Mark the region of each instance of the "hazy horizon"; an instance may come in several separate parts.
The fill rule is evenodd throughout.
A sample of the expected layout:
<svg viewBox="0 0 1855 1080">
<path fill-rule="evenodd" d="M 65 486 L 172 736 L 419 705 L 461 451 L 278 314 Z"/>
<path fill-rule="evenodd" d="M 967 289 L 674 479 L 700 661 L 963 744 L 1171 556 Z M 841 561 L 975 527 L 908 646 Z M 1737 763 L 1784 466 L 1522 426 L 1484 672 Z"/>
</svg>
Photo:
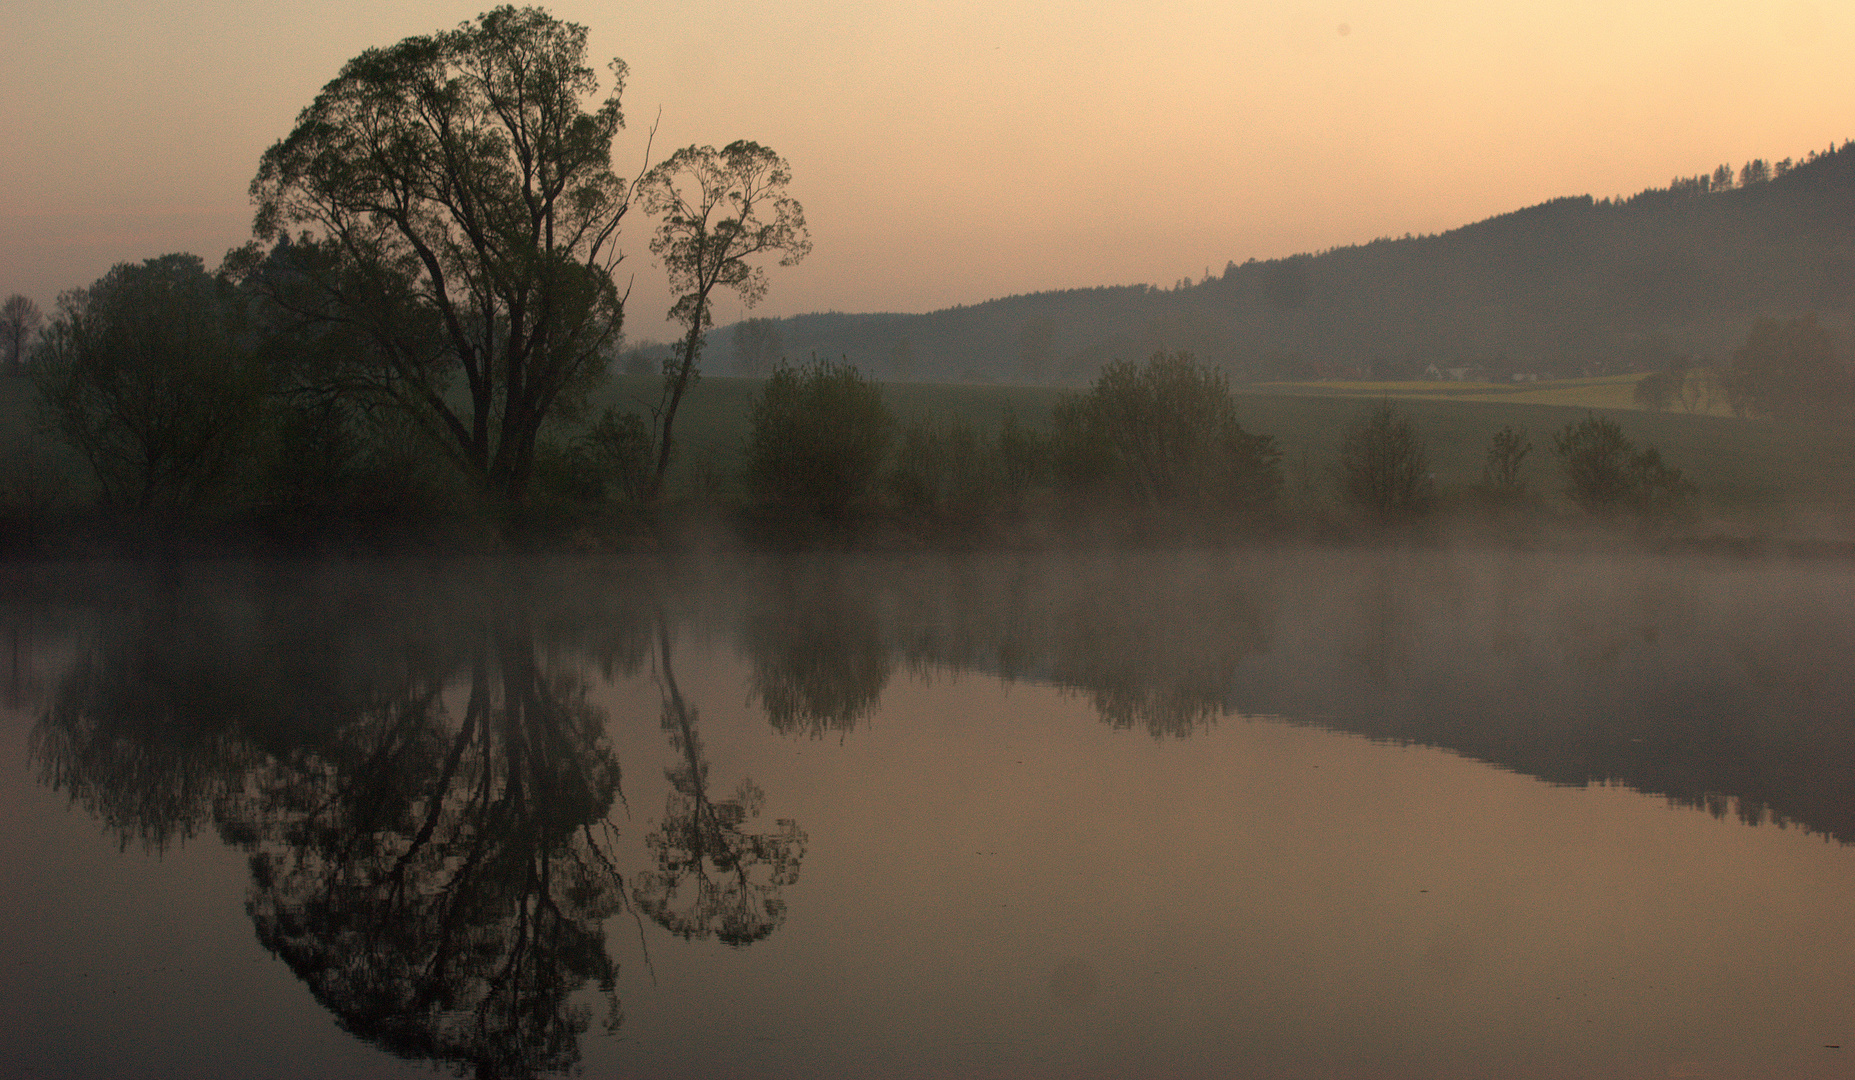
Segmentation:
<svg viewBox="0 0 1855 1080">
<path fill-rule="evenodd" d="M 816 245 L 804 265 L 774 271 L 770 295 L 752 314 L 934 310 L 1018 293 L 1142 282 L 1166 286 L 1238 263 L 1453 227 L 1564 195 L 1623 195 L 1753 158 L 1799 157 L 1854 136 L 1843 57 L 1855 43 L 1855 11 L 1793 0 L 1709 8 L 1668 3 L 1487 7 L 1456 2 L 1094 6 L 1082 10 L 1032 4 L 854 5 L 822 0 L 768 10 L 714 0 L 648 10 L 581 0 L 544 6 L 590 29 L 589 61 L 622 58 L 630 68 L 616 169 L 634 176 L 661 108 L 652 161 L 683 145 L 753 138 L 788 158 Z M 114 264 L 184 250 L 214 263 L 250 235 L 247 187 L 260 157 L 346 61 L 366 49 L 453 26 L 492 5 L 428 0 L 382 9 L 346 2 L 299 9 L 28 0 L 15 15 L 14 54 L 0 78 L 0 150 L 10 165 L 0 184 L 0 294 L 25 293 L 49 311 L 59 290 L 90 283 Z M 641 214 L 627 222 L 620 280 L 635 276 L 627 329 L 631 338 L 666 337 L 664 277 L 647 252 L 648 224 Z M 718 325 L 747 315 L 732 298 L 715 312 Z"/>
</svg>

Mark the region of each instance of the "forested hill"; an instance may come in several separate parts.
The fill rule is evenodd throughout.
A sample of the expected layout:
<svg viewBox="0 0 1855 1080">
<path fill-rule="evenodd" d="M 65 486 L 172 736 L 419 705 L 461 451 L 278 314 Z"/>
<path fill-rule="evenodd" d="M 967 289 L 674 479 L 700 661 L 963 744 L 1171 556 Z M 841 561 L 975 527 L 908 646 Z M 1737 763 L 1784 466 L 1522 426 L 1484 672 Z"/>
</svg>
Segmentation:
<svg viewBox="0 0 1855 1080">
<path fill-rule="evenodd" d="M 924 314 L 814 314 L 721 328 L 712 336 L 708 359 L 711 371 L 750 371 L 777 358 L 843 357 L 882 379 L 1082 383 L 1110 359 L 1139 359 L 1157 349 L 1190 350 L 1241 380 L 1322 377 L 1413 377 L 1432 366 L 1499 378 L 1528 371 L 1545 376 L 1660 368 L 1672 354 L 1724 361 L 1757 316 L 1789 317 L 1817 311 L 1832 328 L 1846 329 L 1855 306 L 1855 142 L 1796 163 L 1751 162 L 1736 175 L 1728 168 L 1619 199 L 1561 198 L 1435 235 L 1389 239 L 1279 260 L 1229 265 L 1221 276 L 1166 289 L 1140 285 L 1029 294 Z"/>
</svg>

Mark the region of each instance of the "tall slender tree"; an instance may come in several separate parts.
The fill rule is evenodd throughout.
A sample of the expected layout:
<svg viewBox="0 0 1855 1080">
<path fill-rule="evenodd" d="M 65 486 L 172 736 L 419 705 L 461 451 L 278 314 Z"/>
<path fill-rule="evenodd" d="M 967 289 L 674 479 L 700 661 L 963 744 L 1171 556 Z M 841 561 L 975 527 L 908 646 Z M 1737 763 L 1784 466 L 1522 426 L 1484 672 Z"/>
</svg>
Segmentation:
<svg viewBox="0 0 1855 1080">
<path fill-rule="evenodd" d="M 660 497 L 673 446 L 673 424 L 680 402 L 694 380 L 705 333 L 712 323 L 710 297 L 719 285 L 733 290 L 750 309 L 768 290 L 765 268 L 749 261 L 761 255 L 778 255 L 778 266 L 792 266 L 812 249 L 801 205 L 786 193 L 792 175 L 788 164 L 771 150 L 752 142 L 735 141 L 720 150 L 702 145 L 683 148 L 644 175 L 637 188 L 646 211 L 662 220 L 649 248 L 664 266 L 677 299 L 669 315 L 687 328 L 676 354 L 666 361 L 664 389 L 656 412 L 658 443 L 656 470 L 648 495 L 653 500 Z"/>
</svg>

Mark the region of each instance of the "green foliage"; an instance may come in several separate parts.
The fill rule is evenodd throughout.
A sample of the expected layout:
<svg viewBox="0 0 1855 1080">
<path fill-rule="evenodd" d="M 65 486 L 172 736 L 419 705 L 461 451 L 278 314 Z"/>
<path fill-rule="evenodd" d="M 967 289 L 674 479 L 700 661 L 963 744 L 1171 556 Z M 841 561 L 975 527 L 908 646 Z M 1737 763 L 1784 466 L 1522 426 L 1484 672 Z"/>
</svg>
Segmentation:
<svg viewBox="0 0 1855 1080">
<path fill-rule="evenodd" d="M 614 91 L 590 113 L 581 104 L 597 91 L 598 77 L 584 62 L 586 30 L 534 8 L 499 7 L 452 31 L 412 38 L 352 59 L 299 117 L 293 132 L 265 153 L 252 185 L 258 241 L 230 258 L 227 266 L 296 321 L 339 331 L 349 345 L 318 351 L 319 365 L 298 375 L 353 401 L 399 408 L 444 442 L 457 464 L 486 492 L 517 506 L 524 500 L 540 429 L 547 420 L 574 405 L 603 373 L 620 328 L 623 304 L 613 281 L 618 225 L 628 206 L 628 187 L 611 168 L 611 141 L 619 126 L 623 65 L 614 60 Z"/>
<path fill-rule="evenodd" d="M 1623 509 L 1662 511 L 1677 507 L 1696 489 L 1682 477 L 1680 470 L 1667 465 L 1653 446 L 1639 451 L 1615 421 L 1591 414 L 1578 424 L 1568 424 L 1555 436 L 1554 447 L 1567 481 L 1567 494 L 1582 507 L 1597 514 Z"/>
<path fill-rule="evenodd" d="M 1092 493 L 1150 508 L 1208 509 L 1256 507 L 1272 500 L 1281 488 L 1280 451 L 1269 436 L 1249 434 L 1239 425 L 1226 377 L 1197 363 L 1191 354 L 1157 352 L 1143 366 L 1120 360 L 1107 366 L 1087 393 L 1067 395 L 1054 408 L 1054 458 L 1059 481 L 1072 493 Z"/>
<path fill-rule="evenodd" d="M 871 505 L 896 425 L 877 385 L 862 376 L 854 366 L 815 360 L 799 368 L 781 364 L 752 405 L 745 481 L 751 498 L 758 504 L 840 521 Z"/>
<path fill-rule="evenodd" d="M 1343 492 L 1348 501 L 1383 519 L 1418 513 L 1428 508 L 1433 494 L 1433 481 L 1424 440 L 1411 420 L 1387 399 L 1355 419 L 1346 431 L 1340 452 Z"/>
<path fill-rule="evenodd" d="M 208 274 L 197 256 L 173 254 L 134 264 L 120 264 L 91 286 L 66 292 L 44 340 L 34 375 L 57 431 L 85 458 L 108 504 L 137 512 L 193 510 L 221 494 L 255 427 L 265 389 L 263 372 L 239 339 L 240 303 L 227 283 Z"/>
<path fill-rule="evenodd" d="M 1818 422 L 1825 422 L 1848 416 L 1855 403 L 1855 377 L 1836 355 L 1835 342 L 1813 313 L 1785 322 L 1767 318 L 1755 323 L 1742 346 L 1733 353 L 1732 365 L 1723 378 L 1728 399 L 1736 414 L 1749 413 Z"/>
<path fill-rule="evenodd" d="M 1484 487 L 1494 494 L 1505 497 L 1517 497 L 1525 491 L 1525 482 L 1521 474 L 1521 465 L 1534 446 L 1528 439 L 1525 427 L 1517 429 L 1510 425 L 1503 425 L 1491 439 L 1487 452 L 1487 462 L 1483 480 Z"/>
</svg>

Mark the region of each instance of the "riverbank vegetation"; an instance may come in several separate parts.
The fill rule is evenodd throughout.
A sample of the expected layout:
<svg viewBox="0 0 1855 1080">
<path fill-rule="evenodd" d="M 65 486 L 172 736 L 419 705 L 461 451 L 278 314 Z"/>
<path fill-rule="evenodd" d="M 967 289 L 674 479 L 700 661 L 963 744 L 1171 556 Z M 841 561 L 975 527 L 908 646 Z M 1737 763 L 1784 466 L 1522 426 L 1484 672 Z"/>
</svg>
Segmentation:
<svg viewBox="0 0 1855 1080">
<path fill-rule="evenodd" d="M 1198 543 L 1470 537 L 1494 543 L 1543 544 L 1579 534 L 1676 540 L 1846 542 L 1855 532 L 1855 434 L 1847 427 L 1785 419 L 1597 409 L 1469 399 L 1391 397 L 1357 386 L 1352 394 L 1238 393 L 1187 354 L 1156 354 L 1143 362 L 1115 364 L 1084 392 L 1032 387 L 878 384 L 845 363 L 781 366 L 767 380 L 704 378 L 690 390 L 662 496 L 649 498 L 658 447 L 647 417 L 659 378 L 617 375 L 590 389 L 584 408 L 542 429 L 529 497 L 519 518 L 475 487 L 434 442 L 386 413 L 271 394 L 227 430 L 194 483 L 163 473 L 156 488 L 126 486 L 159 430 L 122 429 L 112 467 L 68 433 L 93 433 L 71 419 L 70 368 L 47 364 L 32 377 L 0 378 L 0 544 L 12 552 L 137 551 L 169 541 L 193 550 L 569 549 L 632 550 L 684 545 L 937 547 Z"/>
</svg>

